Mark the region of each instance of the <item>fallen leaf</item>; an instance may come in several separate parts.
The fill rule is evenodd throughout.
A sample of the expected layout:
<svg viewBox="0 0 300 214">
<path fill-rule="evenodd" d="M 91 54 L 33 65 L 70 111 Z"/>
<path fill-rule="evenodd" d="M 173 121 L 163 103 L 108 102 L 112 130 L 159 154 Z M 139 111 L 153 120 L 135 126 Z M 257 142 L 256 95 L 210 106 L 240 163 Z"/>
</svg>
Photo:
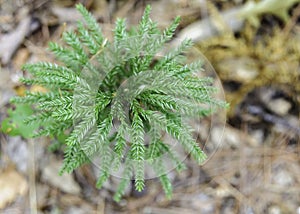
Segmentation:
<svg viewBox="0 0 300 214">
<path fill-rule="evenodd" d="M 0 209 L 2 209 L 8 204 L 12 202 L 19 196 L 24 196 L 27 192 L 28 188 L 28 184 L 24 177 L 19 174 L 18 172 L 11 168 L 6 170 L 0 174 Z"/>
<path fill-rule="evenodd" d="M 21 86 L 16 86 L 15 85 L 14 90 L 16 94 L 16 95 L 21 96 L 25 96 L 26 88 L 24 85 L 19 85 Z"/>
<path fill-rule="evenodd" d="M 15 58 L 14 56 L 13 62 L 15 66 L 17 69 L 21 69 L 23 64 L 25 64 L 27 61 L 29 57 L 30 53 L 28 49 L 26 48 L 20 48 L 16 53 Z"/>
<path fill-rule="evenodd" d="M 39 85 L 34 85 L 30 88 L 30 92 L 34 93 L 37 92 L 45 93 L 49 91 L 44 87 Z"/>
</svg>

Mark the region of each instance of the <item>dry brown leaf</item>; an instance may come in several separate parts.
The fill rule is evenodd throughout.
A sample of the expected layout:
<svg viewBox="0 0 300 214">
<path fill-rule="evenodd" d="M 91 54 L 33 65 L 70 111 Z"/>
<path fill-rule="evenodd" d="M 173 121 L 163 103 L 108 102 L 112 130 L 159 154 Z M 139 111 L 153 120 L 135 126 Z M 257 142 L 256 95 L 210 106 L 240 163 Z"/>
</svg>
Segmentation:
<svg viewBox="0 0 300 214">
<path fill-rule="evenodd" d="M 43 93 L 47 93 L 48 91 L 45 87 L 38 85 L 33 85 L 30 90 L 30 92 L 34 93 L 37 92 Z"/>
<path fill-rule="evenodd" d="M 27 88 L 23 85 L 19 86 L 15 86 L 14 88 L 14 92 L 15 90 L 16 95 L 21 96 L 25 96 L 26 89 Z"/>
<path fill-rule="evenodd" d="M 30 54 L 28 49 L 26 48 L 20 48 L 17 52 L 13 60 L 13 63 L 17 69 L 21 69 L 24 63 L 25 64 L 27 62 Z"/>
<path fill-rule="evenodd" d="M 19 174 L 16 170 L 11 168 L 6 170 L 0 174 L 0 209 L 4 208 L 6 205 L 14 201 L 18 196 L 22 196 L 26 194 L 28 189 L 28 184 L 24 177 Z"/>
</svg>

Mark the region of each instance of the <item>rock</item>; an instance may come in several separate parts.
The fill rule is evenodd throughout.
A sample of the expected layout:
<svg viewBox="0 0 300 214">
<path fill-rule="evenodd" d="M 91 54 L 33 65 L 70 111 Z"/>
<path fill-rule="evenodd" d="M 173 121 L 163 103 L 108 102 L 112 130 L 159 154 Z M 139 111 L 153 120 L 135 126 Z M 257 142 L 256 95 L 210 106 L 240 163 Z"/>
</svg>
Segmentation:
<svg viewBox="0 0 300 214">
<path fill-rule="evenodd" d="M 290 109 L 291 109 L 292 105 L 289 101 L 283 98 L 284 94 L 279 97 L 278 98 L 278 94 L 280 94 L 283 92 L 275 88 L 269 87 L 270 88 L 264 87 L 259 90 L 259 95 L 260 99 L 267 107 L 270 110 L 276 114 L 280 116 L 283 116 L 287 114 Z"/>
<path fill-rule="evenodd" d="M 2 69 L 0 66 L 0 74 L 1 78 L 0 79 L 0 107 L 2 111 L 3 106 L 7 104 L 8 103 L 10 98 L 15 94 L 13 88 L 13 83 L 11 79 L 11 74 L 12 74 L 10 70 L 8 69 Z"/>
<path fill-rule="evenodd" d="M 8 141 L 6 149 L 6 153 L 7 153 L 9 157 L 16 166 L 19 171 L 23 173 L 27 173 L 28 165 L 28 160 L 29 154 L 28 143 L 27 145 L 25 141 L 23 141 L 21 137 L 8 137 Z"/>
<path fill-rule="evenodd" d="M 255 60 L 252 59 L 248 57 L 241 57 L 237 58 L 235 57 L 231 57 L 233 58 L 228 58 L 223 60 L 218 63 L 217 68 L 221 69 L 224 74 L 222 75 L 226 75 L 228 79 L 243 83 L 249 82 L 254 80 L 258 75 L 259 74 Z"/>
<path fill-rule="evenodd" d="M 269 109 L 275 113 L 281 116 L 282 116 L 286 115 L 291 108 L 292 106 L 292 104 L 286 100 L 281 98 L 277 98 L 279 99 L 270 100 L 270 101 L 266 103 Z"/>
<path fill-rule="evenodd" d="M 264 140 L 264 134 L 263 130 L 259 129 L 255 130 L 251 130 L 250 135 L 256 140 L 252 141 L 256 144 L 252 144 L 252 146 L 258 146 L 262 144 Z"/>
<path fill-rule="evenodd" d="M 282 213 L 280 208 L 277 206 L 274 205 L 268 208 L 268 214 L 281 214 Z"/>
<path fill-rule="evenodd" d="M 66 173 L 61 176 L 58 174 L 62 163 L 54 159 L 52 159 L 47 166 L 46 165 L 44 169 L 42 169 L 42 180 L 48 183 L 53 186 L 58 188 L 63 191 L 67 193 L 74 194 L 79 194 L 80 192 L 80 188 L 78 184 L 75 181 L 72 175 Z"/>
<path fill-rule="evenodd" d="M 243 132 L 233 128 L 226 126 L 224 132 L 223 131 L 223 127 L 215 127 L 212 129 L 211 136 L 211 141 L 215 144 L 220 144 L 220 147 L 225 147 L 229 146 L 232 148 L 237 148 L 242 144 L 247 143 L 250 145 L 257 145 L 256 139 L 248 135 Z"/>
<path fill-rule="evenodd" d="M 69 22 L 75 22 L 82 19 L 82 17 L 78 11 L 77 12 L 76 8 L 67 8 L 55 6 L 53 7 L 51 7 L 51 9 L 52 13 L 58 17 L 60 23 Z"/>
<path fill-rule="evenodd" d="M 273 182 L 281 186 L 285 187 L 290 186 L 294 183 L 294 179 L 293 178 L 289 172 L 283 169 L 279 169 L 281 170 L 277 170 L 279 171 L 274 173 Z"/>
<path fill-rule="evenodd" d="M 181 198 L 179 202 L 180 204 L 180 208 L 184 209 L 182 210 L 191 211 L 187 213 L 197 213 L 194 211 L 200 211 L 201 209 L 201 213 L 204 214 L 214 213 L 215 211 L 216 205 L 212 197 L 204 193 L 195 193 L 197 194 L 192 194 L 182 195 L 185 196 Z M 177 213 L 182 213 L 180 212 L 179 212 Z"/>
</svg>

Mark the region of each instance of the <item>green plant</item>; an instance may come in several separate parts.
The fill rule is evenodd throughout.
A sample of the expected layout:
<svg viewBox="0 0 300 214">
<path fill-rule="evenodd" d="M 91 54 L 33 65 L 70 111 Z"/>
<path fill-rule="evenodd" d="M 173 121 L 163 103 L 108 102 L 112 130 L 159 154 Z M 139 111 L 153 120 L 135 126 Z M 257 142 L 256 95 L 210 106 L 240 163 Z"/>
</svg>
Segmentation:
<svg viewBox="0 0 300 214">
<path fill-rule="evenodd" d="M 109 177 L 112 171 L 122 170 L 121 179 L 114 200 L 119 201 L 131 179 L 135 179 L 135 188 L 139 191 L 144 190 L 145 168 L 151 166 L 160 180 L 167 196 L 171 198 L 172 186 L 167 174 L 164 161 L 166 156 L 172 161 L 178 171 L 185 167 L 170 144 L 163 141 L 163 135 L 167 134 L 181 143 L 184 149 L 200 164 L 207 157 L 192 136 L 192 130 L 182 118 L 208 115 L 217 108 L 226 104 L 211 97 L 211 93 L 216 89 L 211 86 L 212 78 L 199 78 L 196 74 L 201 68 L 201 61 L 185 64 L 187 50 L 192 46 L 191 40 L 184 40 L 177 48 L 170 48 L 162 57 L 157 57 L 157 52 L 163 52 L 167 42 L 171 40 L 180 21 L 179 17 L 175 18 L 171 25 L 162 32 L 158 29 L 157 24 L 150 19 L 150 6 L 147 6 L 139 25 L 127 30 L 124 19 L 117 19 L 114 31 L 114 37 L 112 42 L 108 41 L 103 35 L 100 27 L 92 16 L 80 3 L 77 8 L 82 15 L 85 22 L 78 22 L 77 32 L 71 31 L 63 34 L 64 45 L 50 43 L 49 48 L 63 65 L 44 62 L 24 65 L 24 70 L 29 71 L 33 77 L 22 79 L 24 84 L 37 84 L 45 87 L 50 91 L 46 93 L 27 93 L 25 97 L 15 97 L 12 102 L 30 104 L 34 106 L 36 113 L 27 119 L 27 123 L 41 124 L 36 136 L 49 135 L 58 135 L 62 133 L 69 133 L 64 146 L 65 157 L 61 172 L 71 172 L 83 164 L 99 158 L 101 170 L 97 185 L 99 189 Z M 203 108 L 202 104 L 209 104 Z"/>
<path fill-rule="evenodd" d="M 6 134 L 13 136 L 21 136 L 25 138 L 29 138 L 33 136 L 35 130 L 39 127 L 39 123 L 27 124 L 24 122 L 24 118 L 25 119 L 33 114 L 34 112 L 30 105 L 20 103 L 22 104 L 16 104 L 15 108 L 14 110 L 10 109 L 8 111 L 8 117 L 3 120 L 1 126 L 0 130 L 4 132 Z"/>
</svg>

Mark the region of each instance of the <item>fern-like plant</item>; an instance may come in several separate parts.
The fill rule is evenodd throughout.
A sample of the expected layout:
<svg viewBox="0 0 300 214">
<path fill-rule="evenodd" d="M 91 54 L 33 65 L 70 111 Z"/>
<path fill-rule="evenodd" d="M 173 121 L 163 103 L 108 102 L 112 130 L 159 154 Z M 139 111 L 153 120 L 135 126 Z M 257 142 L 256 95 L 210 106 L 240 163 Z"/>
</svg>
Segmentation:
<svg viewBox="0 0 300 214">
<path fill-rule="evenodd" d="M 35 136 L 54 136 L 63 133 L 68 134 L 64 147 L 65 155 L 61 173 L 70 172 L 91 160 L 99 161 L 100 173 L 96 186 L 100 188 L 114 171 L 121 171 L 121 179 L 114 197 L 115 201 L 119 201 L 131 179 L 135 179 L 135 188 L 139 191 L 143 190 L 146 168 L 152 168 L 161 182 L 167 196 L 171 198 L 172 186 L 166 172 L 166 161 L 170 160 L 176 169 L 180 170 L 185 167 L 171 144 L 164 141 L 164 136 L 168 135 L 181 144 L 185 151 L 189 154 L 200 164 L 207 157 L 192 136 L 192 130 L 185 118 L 209 115 L 217 107 L 224 106 L 223 102 L 215 100 L 211 95 L 215 89 L 211 86 L 212 80 L 208 78 L 199 78 L 196 74 L 201 68 L 201 61 L 186 64 L 186 53 L 192 45 L 191 40 L 184 40 L 178 47 L 166 49 L 167 43 L 171 40 L 180 21 L 179 17 L 175 18 L 171 25 L 161 32 L 155 23 L 149 18 L 151 7 L 147 6 L 138 26 L 127 29 L 124 19 L 117 19 L 112 42 L 103 36 L 101 29 L 94 18 L 82 5 L 78 3 L 77 8 L 84 18 L 83 22 L 79 21 L 77 30 L 66 32 L 62 36 L 64 44 L 50 43 L 49 47 L 60 63 L 58 64 L 43 62 L 25 65 L 24 70 L 30 72 L 33 77 L 21 79 L 23 83 L 31 85 L 36 84 L 41 85 L 49 90 L 45 93 L 27 93 L 25 97 L 15 97 L 12 102 L 30 104 L 35 108 L 35 114 L 27 119 L 26 123 L 36 123 L 40 125 Z"/>
</svg>

